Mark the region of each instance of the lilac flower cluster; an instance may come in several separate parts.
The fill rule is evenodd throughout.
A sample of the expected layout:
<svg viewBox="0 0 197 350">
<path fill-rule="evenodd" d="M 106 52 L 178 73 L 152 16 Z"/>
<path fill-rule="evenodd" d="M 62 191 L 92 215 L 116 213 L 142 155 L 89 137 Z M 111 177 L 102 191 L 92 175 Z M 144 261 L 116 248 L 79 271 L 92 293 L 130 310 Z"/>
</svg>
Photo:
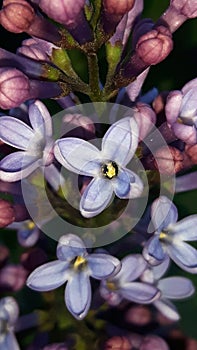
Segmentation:
<svg viewBox="0 0 197 350">
<path fill-rule="evenodd" d="M 15 54 L 0 48 L 0 171 L 0 225 L 3 236 L 12 230 L 16 230 L 19 265 L 8 265 L 9 251 L 0 244 L 0 291 L 16 292 L 16 300 L 10 296 L 0 299 L 0 350 L 20 350 L 14 333 L 34 329 L 47 333 L 47 339 L 38 346 L 36 336 L 31 345 L 27 337 L 21 346 L 30 345 L 27 350 L 42 349 L 86 349 L 94 342 L 94 348 L 110 349 L 169 350 L 161 330 L 155 329 L 151 332 L 130 327 L 123 329 L 129 318 L 127 310 L 135 304 L 143 304 L 144 310 L 153 310 L 173 324 L 181 318 L 177 307 L 170 301 L 188 298 L 195 293 L 195 282 L 185 276 L 185 272 L 193 275 L 197 274 L 197 252 L 195 245 L 197 238 L 197 213 L 180 215 L 173 199 L 175 192 L 184 192 L 196 189 L 197 141 L 197 80 L 195 76 L 179 90 L 159 92 L 156 87 L 143 95 L 142 87 L 151 67 L 165 60 L 173 49 L 173 33 L 187 20 L 197 17 L 197 0 L 170 0 L 169 6 L 155 23 L 150 18 L 142 18 L 144 6 L 143 0 L 74 0 L 4 0 L 0 12 L 0 23 L 8 32 L 28 34 Z M 66 112 L 58 123 L 58 128 L 63 130 L 62 135 L 58 134 L 55 122 L 42 99 L 51 99 Z M 34 302 L 39 295 L 31 290 L 42 293 L 42 306 L 33 305 L 33 309 L 22 305 L 19 290 L 27 291 Z M 57 244 L 55 261 L 45 223 L 52 227 Z M 164 276 L 170 268 L 171 261 L 182 270 L 183 276 Z M 52 225 L 50 219 L 55 215 L 64 220 L 65 232 L 60 234 L 58 225 Z M 104 249 L 100 243 L 109 230 L 113 230 L 114 240 Z M 128 203 L 132 203 L 130 216 L 135 225 L 128 225 L 128 212 L 123 213 Z M 136 219 L 137 208 L 145 203 L 144 215 Z M 126 237 L 119 239 L 122 219 L 126 228 Z M 117 326 L 112 313 L 123 313 L 124 322 L 119 317 Z M 87 101 L 92 112 L 88 115 L 81 108 Z M 67 230 L 66 222 L 80 229 L 76 232 Z M 70 191 L 76 206 L 71 206 L 66 195 Z M 77 177 L 78 187 L 69 180 L 72 175 Z M 58 288 L 65 285 L 63 302 Z M 25 312 L 20 318 L 17 300 Z M 49 345 L 50 331 L 54 340 L 55 344 Z M 43 191 L 48 201 L 42 202 Z M 104 334 L 98 341 L 97 333 Z M 33 215 L 29 209 L 33 202 Z M 62 336 L 62 331 L 66 331 L 67 336 Z"/>
</svg>

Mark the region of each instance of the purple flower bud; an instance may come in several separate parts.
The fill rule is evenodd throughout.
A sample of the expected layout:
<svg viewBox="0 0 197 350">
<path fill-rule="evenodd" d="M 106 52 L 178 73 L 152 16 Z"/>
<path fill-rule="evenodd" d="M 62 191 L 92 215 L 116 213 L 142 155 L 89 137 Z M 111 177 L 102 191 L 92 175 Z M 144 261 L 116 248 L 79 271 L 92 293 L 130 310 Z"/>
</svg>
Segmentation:
<svg viewBox="0 0 197 350">
<path fill-rule="evenodd" d="M 83 12 L 83 9 L 85 5 L 85 0 L 56 0 L 54 5 L 54 0 L 40 0 L 39 3 L 40 8 L 51 18 L 60 23 L 64 25 L 78 42 L 82 44 L 88 41 L 91 41 L 93 37 L 92 36 L 91 30 Z"/>
<path fill-rule="evenodd" d="M 135 111 L 136 109 L 136 112 L 134 112 L 134 117 L 138 125 L 139 129 L 139 140 L 143 140 L 152 128 L 154 125 L 156 121 L 156 117 L 155 113 L 152 108 L 148 105 L 144 103 L 140 102 L 137 102 L 134 108 Z"/>
<path fill-rule="evenodd" d="M 0 200 L 0 228 L 6 227 L 7 226 L 12 223 L 15 219 L 15 214 L 13 206 L 8 201 L 1 199 Z"/>
<path fill-rule="evenodd" d="M 4 109 L 7 109 L 19 106 L 20 104 L 29 98 L 29 88 L 30 90 L 29 80 L 23 73 L 16 69 L 12 68 L 0 68 L 0 107 Z"/>
<path fill-rule="evenodd" d="M 113 32 L 118 24 L 121 20 L 123 16 L 129 12 L 133 7 L 135 2 L 135 0 L 124 0 L 120 1 L 112 0 L 103 0 L 103 10 L 101 16 L 101 20 L 105 33 L 109 33 Z"/>
<path fill-rule="evenodd" d="M 23 0 L 4 0 L 2 9 L 0 12 L 0 21 L 2 26 L 9 31 L 16 33 L 21 33 L 28 30 L 28 29 L 33 21 L 34 21 L 35 15 L 34 9 L 32 7 L 27 1 Z"/>
<path fill-rule="evenodd" d="M 68 114 L 63 118 L 62 125 L 62 134 L 66 134 L 66 136 L 74 137 L 78 137 L 86 140 L 93 139 L 95 136 L 95 126 L 92 120 L 89 118 L 80 114 Z"/>
<path fill-rule="evenodd" d="M 27 271 L 20 265 L 7 265 L 7 266 L 0 270 L 0 290 L 7 291 L 11 291 L 15 292 L 21 289 L 25 284 L 25 283 L 27 276 Z"/>
<path fill-rule="evenodd" d="M 17 54 L 21 54 L 28 57 L 38 61 L 41 61 L 50 62 L 50 57 L 52 56 L 52 52 L 53 48 L 58 48 L 53 44 L 51 43 L 41 39 L 35 38 L 29 38 L 31 39 L 27 39 L 22 42 L 22 46 L 17 49 Z"/>
<path fill-rule="evenodd" d="M 131 350 L 132 348 L 132 346 L 130 342 L 126 336 L 114 336 L 106 341 L 105 345 L 104 350 L 114 350 L 112 349 L 121 350 Z"/>
<path fill-rule="evenodd" d="M 188 156 L 191 162 L 191 165 L 196 165 L 197 163 L 197 144 L 193 145 L 186 145 L 185 150 L 186 155 Z"/>
<path fill-rule="evenodd" d="M 142 343 L 139 349 L 140 350 L 169 350 L 169 348 L 166 342 L 161 338 L 157 336 L 153 335 L 149 335 L 144 338 Z"/>
<path fill-rule="evenodd" d="M 172 6 L 178 10 L 182 14 L 186 17 L 189 18 L 193 18 L 197 17 L 197 1 L 195 0 L 171 0 L 170 6 Z"/>
<path fill-rule="evenodd" d="M 165 174 L 171 175 L 176 173 L 183 169 L 183 155 L 177 148 L 173 147 L 164 146 L 156 151 L 154 155 L 155 159 L 154 164 L 155 168 L 159 170 L 160 173 Z"/>
<path fill-rule="evenodd" d="M 168 56 L 171 51 L 173 47 L 173 44 L 170 31 L 165 27 L 163 26 L 158 26 L 153 29 L 145 34 L 141 36 L 137 43 L 136 47 L 136 51 L 139 56 L 143 61 L 145 63 L 148 65 L 154 65 L 162 61 Z"/>
</svg>

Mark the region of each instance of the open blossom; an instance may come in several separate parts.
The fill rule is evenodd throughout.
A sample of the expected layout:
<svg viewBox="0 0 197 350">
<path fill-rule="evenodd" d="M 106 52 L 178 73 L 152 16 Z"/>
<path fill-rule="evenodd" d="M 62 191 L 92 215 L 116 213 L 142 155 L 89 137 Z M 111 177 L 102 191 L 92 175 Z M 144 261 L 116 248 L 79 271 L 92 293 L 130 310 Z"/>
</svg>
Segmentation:
<svg viewBox="0 0 197 350">
<path fill-rule="evenodd" d="M 153 202 L 151 209 L 151 217 L 155 230 L 154 235 L 147 241 L 143 250 L 144 258 L 151 264 L 159 264 L 169 257 L 182 269 L 191 273 L 197 273 L 197 250 L 187 243 L 185 242 L 197 240 L 197 234 L 196 230 L 197 220 L 197 215 L 192 215 L 185 218 L 178 222 L 177 223 L 178 213 L 176 206 L 165 196 L 161 196 Z"/>
<path fill-rule="evenodd" d="M 23 122 L 16 118 L 8 116 L 2 116 L 0 119 L 0 138 L 5 143 L 15 148 L 18 148 L 22 150 L 9 154 L 0 161 L 0 176 L 1 180 L 11 182 L 17 181 L 28 176 L 36 169 L 40 166 L 44 172 L 44 167 L 46 167 L 45 172 L 45 176 L 55 188 L 60 174 L 52 163 L 54 158 L 53 151 L 53 146 L 54 142 L 52 138 L 52 122 L 50 114 L 44 105 L 39 101 L 37 101 L 29 106 L 29 118 L 32 128 Z"/>
<path fill-rule="evenodd" d="M 168 268 L 170 260 L 166 259 L 164 262 L 157 266 L 148 266 L 146 270 L 142 273 L 141 280 L 144 282 L 152 284 L 158 288 L 161 293 L 160 298 L 153 302 L 154 306 L 165 316 L 170 319 L 176 321 L 180 319 L 180 316 L 175 306 L 171 302 L 170 300 L 177 300 L 184 299 L 192 295 L 195 291 L 194 287 L 191 281 L 184 277 L 180 277 L 176 276 L 172 277 L 161 278 L 166 272 Z"/>
<path fill-rule="evenodd" d="M 168 122 L 176 136 L 188 144 L 197 144 L 197 78 L 187 83 L 182 89 L 181 91 L 171 91 L 168 96 L 165 110 L 166 112 L 166 117 Z"/>
<path fill-rule="evenodd" d="M 19 222 L 15 222 L 8 226 L 10 227 L 7 227 L 12 229 L 12 228 L 17 230 L 17 238 L 20 245 L 24 247 L 32 247 L 38 240 L 40 235 L 40 231 L 38 227 L 36 226 L 32 220 L 24 220 L 26 221 Z"/>
<path fill-rule="evenodd" d="M 134 255 L 129 255 L 122 259 L 121 264 L 121 269 L 116 275 L 101 282 L 100 291 L 102 297 L 107 300 L 110 305 L 117 305 L 124 299 L 138 303 L 146 304 L 150 303 L 159 298 L 160 293 L 158 289 L 152 285 L 140 282 L 133 282 L 143 273 L 146 268 L 147 264 L 141 255 L 137 254 L 132 254 Z"/>
<path fill-rule="evenodd" d="M 19 346 L 16 339 L 13 330 L 14 332 L 14 326 L 17 320 L 19 313 L 19 309 L 17 304 L 14 298 L 10 297 L 6 297 L 0 300 L 0 349 L 5 350 L 11 349 L 14 350 L 19 350 Z"/>
<path fill-rule="evenodd" d="M 91 302 L 91 287 L 89 277 L 92 277 L 99 280 L 108 278 L 110 276 L 120 269 L 120 263 L 118 259 L 110 255 L 97 253 L 88 254 L 83 241 L 78 236 L 71 234 L 61 236 L 57 249 L 57 256 L 58 260 L 42 265 L 32 272 L 27 281 L 27 285 L 31 288 L 38 291 L 49 291 L 57 288 L 67 281 L 65 292 L 65 302 L 68 309 L 74 317 L 80 320 L 84 318 L 88 312 Z"/>
<path fill-rule="evenodd" d="M 143 184 L 138 175 L 125 167 L 132 158 L 136 150 L 138 143 L 138 138 L 139 132 L 137 122 L 132 118 L 126 117 L 112 125 L 105 134 L 102 141 L 101 152 L 95 146 L 88 142 L 78 138 L 70 137 L 57 140 L 54 149 L 54 153 L 57 160 L 66 168 L 78 174 L 93 177 L 83 194 L 80 201 L 80 211 L 83 216 L 89 218 L 101 213 L 108 205 L 114 191 L 117 197 L 122 198 L 135 198 L 140 196 L 143 190 Z"/>
</svg>

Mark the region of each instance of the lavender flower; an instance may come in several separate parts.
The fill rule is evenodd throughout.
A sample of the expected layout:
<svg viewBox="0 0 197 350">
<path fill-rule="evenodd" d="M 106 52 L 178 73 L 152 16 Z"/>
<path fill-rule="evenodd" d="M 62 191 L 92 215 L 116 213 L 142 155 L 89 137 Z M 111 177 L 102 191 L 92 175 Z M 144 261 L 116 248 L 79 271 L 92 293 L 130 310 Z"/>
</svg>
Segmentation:
<svg viewBox="0 0 197 350">
<path fill-rule="evenodd" d="M 121 262 L 122 266 L 120 271 L 116 275 L 101 282 L 100 291 L 102 297 L 107 300 L 110 305 L 117 305 L 124 299 L 139 303 L 145 304 L 150 303 L 159 298 L 160 294 L 159 290 L 155 287 L 149 284 L 138 282 L 134 282 L 143 272 L 146 268 L 147 264 L 141 255 L 137 254 L 133 254 L 123 258 Z"/>
<path fill-rule="evenodd" d="M 45 172 L 45 176 L 54 188 L 58 189 L 58 181 L 60 178 L 59 172 L 52 163 L 54 158 L 53 151 L 53 146 L 54 142 L 52 138 L 52 122 L 50 114 L 44 105 L 39 100 L 29 106 L 29 117 L 32 128 L 23 122 L 16 118 L 8 116 L 4 116 L 0 118 L 0 137 L 5 143 L 21 150 L 10 154 L 2 159 L 0 162 L 0 176 L 1 180 L 11 182 L 17 181 L 28 176 L 36 169 L 40 166 Z"/>
<path fill-rule="evenodd" d="M 197 144 L 197 113 L 196 115 L 197 109 L 197 78 L 192 80 L 185 85 L 184 86 L 181 91 L 173 91 L 169 93 L 165 109 L 166 113 L 166 117 L 168 122 L 176 136 L 188 144 Z"/>
<path fill-rule="evenodd" d="M 35 225 L 33 221 L 29 220 L 24 220 L 26 221 L 19 222 L 15 222 L 8 226 L 10 227 L 7 228 L 16 229 L 17 231 L 17 236 L 19 244 L 24 247 L 32 247 L 38 240 L 40 235 L 40 231 L 38 227 Z"/>
<path fill-rule="evenodd" d="M 184 277 L 169 277 L 161 279 L 161 278 L 166 272 L 168 268 L 170 260 L 166 259 L 164 262 L 157 266 L 152 267 L 150 266 L 144 271 L 141 277 L 141 281 L 152 284 L 160 290 L 161 294 L 160 299 L 153 301 L 154 306 L 165 316 L 170 319 L 176 321 L 180 319 L 180 316 L 176 308 L 169 299 L 177 300 L 186 298 L 192 295 L 195 291 L 194 287 L 191 281 Z"/>
<path fill-rule="evenodd" d="M 10 349 L 15 350 L 19 350 L 19 346 L 13 332 L 14 330 L 14 326 L 18 317 L 19 313 L 18 305 L 17 304 L 14 298 L 10 297 L 6 297 L 0 300 L 0 347 L 2 350 L 6 350 Z"/>
<path fill-rule="evenodd" d="M 143 257 L 151 264 L 158 264 L 164 261 L 168 256 L 182 269 L 191 273 L 197 273 L 197 250 L 184 241 L 192 241 L 197 240 L 196 226 L 197 224 L 197 215 L 191 215 L 178 222 L 177 223 L 178 215 L 176 206 L 165 196 L 161 196 L 153 202 L 151 209 L 151 217 L 155 230 L 154 235 L 147 241 L 143 250 Z"/>
<path fill-rule="evenodd" d="M 102 150 L 100 151 L 93 145 L 81 139 L 70 137 L 63 139 L 57 140 L 55 144 L 54 151 L 55 156 L 60 163 L 66 168 L 78 174 L 94 177 L 86 189 L 81 198 L 80 205 L 80 211 L 83 216 L 89 218 L 99 214 L 103 211 L 110 202 L 113 192 L 120 198 L 135 198 L 140 196 L 143 189 L 143 185 L 141 180 L 135 173 L 124 167 L 130 161 L 134 154 L 138 144 L 138 136 L 139 132 L 137 124 L 134 119 L 127 117 L 117 122 L 110 127 L 104 136 L 102 142 Z"/>
<path fill-rule="evenodd" d="M 83 242 L 79 237 L 72 234 L 61 236 L 57 248 L 57 256 L 58 260 L 42 265 L 32 272 L 27 281 L 27 285 L 31 288 L 38 291 L 49 291 L 57 288 L 67 281 L 65 292 L 65 302 L 68 309 L 74 317 L 80 320 L 84 318 L 88 312 L 91 301 L 91 287 L 89 277 L 92 277 L 99 280 L 107 278 L 118 271 L 120 267 L 120 263 L 119 260 L 112 256 L 107 254 L 100 254 L 98 253 L 88 254 Z"/>
</svg>

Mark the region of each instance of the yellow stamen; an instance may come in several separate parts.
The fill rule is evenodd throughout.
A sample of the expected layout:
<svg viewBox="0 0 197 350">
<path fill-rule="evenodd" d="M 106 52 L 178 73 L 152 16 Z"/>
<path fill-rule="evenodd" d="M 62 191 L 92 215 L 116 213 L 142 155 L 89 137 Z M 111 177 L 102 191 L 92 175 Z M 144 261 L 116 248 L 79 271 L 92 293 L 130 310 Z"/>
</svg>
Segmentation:
<svg viewBox="0 0 197 350">
<path fill-rule="evenodd" d="M 162 232 L 161 232 L 159 236 L 159 240 L 160 238 L 161 240 L 166 238 L 167 237 L 166 233 Z"/>
<path fill-rule="evenodd" d="M 74 268 L 76 269 L 81 265 L 85 264 L 86 263 L 86 259 L 81 256 L 78 256 L 75 261 L 74 264 Z"/>
<path fill-rule="evenodd" d="M 27 229 L 32 230 L 35 228 L 35 225 L 33 221 L 29 221 L 27 224 Z"/>
<path fill-rule="evenodd" d="M 118 172 L 118 167 L 116 163 L 111 161 L 105 164 L 103 164 L 102 168 L 102 172 L 104 176 L 105 176 L 109 179 L 111 179 L 116 176 L 117 176 Z"/>
<path fill-rule="evenodd" d="M 108 289 L 113 290 L 111 291 L 115 291 L 117 288 L 115 284 L 116 283 L 110 282 L 112 281 L 107 281 L 106 284 Z"/>
</svg>

